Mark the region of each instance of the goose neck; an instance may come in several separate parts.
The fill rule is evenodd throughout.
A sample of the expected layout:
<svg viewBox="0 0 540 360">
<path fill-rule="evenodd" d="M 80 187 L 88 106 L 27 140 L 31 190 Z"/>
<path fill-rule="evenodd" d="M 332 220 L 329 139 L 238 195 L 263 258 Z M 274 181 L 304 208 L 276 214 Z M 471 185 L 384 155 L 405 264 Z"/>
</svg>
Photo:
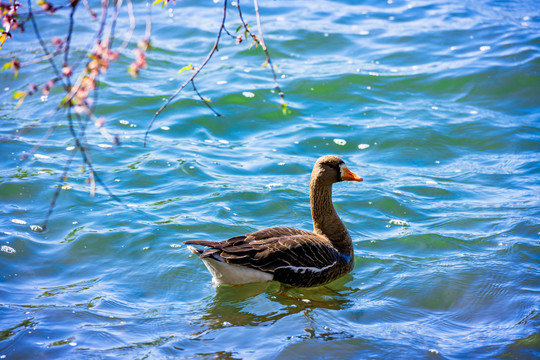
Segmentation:
<svg viewBox="0 0 540 360">
<path fill-rule="evenodd" d="M 324 236 L 329 239 L 337 249 L 347 254 L 352 248 L 352 242 L 347 230 L 338 215 L 332 203 L 332 185 L 326 185 L 317 183 L 317 181 L 312 181 L 310 185 L 310 194 L 311 210 L 314 228 L 314 233 Z"/>
</svg>

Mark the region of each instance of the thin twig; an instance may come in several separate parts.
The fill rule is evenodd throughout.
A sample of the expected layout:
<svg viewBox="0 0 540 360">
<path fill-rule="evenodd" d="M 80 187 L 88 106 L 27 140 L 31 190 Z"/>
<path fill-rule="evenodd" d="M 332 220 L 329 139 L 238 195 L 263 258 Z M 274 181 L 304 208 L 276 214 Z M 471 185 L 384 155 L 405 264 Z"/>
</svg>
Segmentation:
<svg viewBox="0 0 540 360">
<path fill-rule="evenodd" d="M 29 156 L 35 153 L 52 134 L 57 126 L 51 126 L 46 133 L 39 142 L 39 143 L 34 146 L 28 151 L 23 154 L 20 159 L 22 161 L 26 160 Z"/>
<path fill-rule="evenodd" d="M 213 55 L 218 49 L 219 41 L 225 24 L 227 4 L 227 0 L 224 0 L 223 16 L 219 30 L 214 44 L 212 48 L 206 58 L 202 63 L 195 71 L 190 78 L 183 83 L 179 89 L 172 95 L 167 100 L 154 115 L 151 121 L 146 130 L 143 143 L 143 147 L 145 147 L 148 134 L 154 122 L 157 117 L 186 86 L 195 78 L 209 61 Z"/>
<path fill-rule="evenodd" d="M 193 89 L 198 96 L 204 103 L 216 116 L 220 117 L 224 117 L 225 116 L 219 113 L 210 105 L 209 101 L 202 96 L 199 92 L 195 86 L 194 80 L 192 79 L 191 81 Z"/>
<path fill-rule="evenodd" d="M 64 99 L 63 104 L 67 104 L 67 117 L 69 130 L 75 143 L 75 149 L 66 162 L 60 182 L 63 182 L 71 165 L 76 150 L 80 151 L 84 166 L 87 166 L 89 170 L 89 177 L 91 184 L 91 195 L 93 196 L 95 192 L 96 181 L 114 200 L 128 209 L 121 199 L 114 195 L 107 185 L 101 179 L 95 170 L 92 163 L 88 149 L 84 144 L 86 137 L 86 129 L 90 118 L 96 123 L 96 118 L 86 103 L 81 104 L 87 116 L 86 121 L 81 122 L 77 116 L 78 122 L 79 134 L 75 129 L 73 118 L 71 111 L 71 101 L 80 87 L 83 75 L 77 81 L 75 86 L 65 89 L 69 90 L 68 94 Z M 70 23 L 68 36 L 66 40 L 66 44 L 64 56 L 64 66 L 68 66 L 68 58 L 69 46 L 73 28 L 73 17 L 78 0 L 73 0 L 72 5 L 72 11 L 70 17 Z M 60 183 L 53 195 L 48 212 L 41 228 L 46 229 L 47 224 L 55 206 L 58 197 L 62 187 Z M 95 40 L 99 45 L 105 26 L 108 0 L 102 0 L 102 15 L 100 28 Z M 105 129 L 100 128 L 102 135 L 109 139 L 115 140 Z M 114 36 L 114 22 L 111 28 L 111 36 Z M 66 81 L 70 86 L 70 76 L 66 76 Z M 108 48 L 112 45 L 109 41 Z M 94 91 L 95 97 L 98 91 Z M 59 104 L 58 109 L 63 106 Z M 93 101 L 95 106 L 97 101 Z"/>
<path fill-rule="evenodd" d="M 284 105 L 284 94 L 280 88 L 278 83 L 276 74 L 274 70 L 274 66 L 273 65 L 264 40 L 260 18 L 260 15 L 258 7 L 258 0 L 253 0 L 254 4 L 254 10 L 255 8 L 258 29 L 260 42 L 263 50 L 265 54 L 267 62 L 270 68 L 274 81 L 276 91 L 277 90 L 281 100 L 281 104 Z"/>
<path fill-rule="evenodd" d="M 49 208 L 45 216 L 45 218 L 41 226 L 42 231 L 46 230 L 48 222 L 53 211 L 57 200 L 62 189 L 62 184 L 66 177 L 73 159 L 77 149 L 71 151 L 70 156 L 66 162 L 61 177 L 59 178 L 57 188 L 56 188 L 51 201 L 49 205 Z"/>
<path fill-rule="evenodd" d="M 236 39 L 236 36 L 235 36 L 229 32 L 227 28 L 226 27 L 225 25 L 223 28 L 225 30 L 226 34 L 230 36 L 231 38 Z"/>
<path fill-rule="evenodd" d="M 46 13 L 50 13 L 52 9 L 54 12 L 55 12 L 71 6 L 70 1 L 66 1 L 66 3 L 61 5 L 55 6 L 51 9 L 30 11 L 28 13 L 24 13 L 18 12 L 17 13 L 20 18 L 26 17 L 26 19 L 22 20 L 20 23 L 24 25 L 29 19 L 30 21 L 30 14 L 37 15 L 41 15 Z"/>
<path fill-rule="evenodd" d="M 78 2 L 80 0 L 75 0 L 71 2 L 72 6 L 69 19 L 68 35 L 66 39 L 64 55 L 64 62 L 63 66 L 65 67 L 68 66 L 69 51 L 71 39 L 73 31 L 74 21 L 74 16 Z M 69 80 L 70 76 L 67 76 L 68 87 L 70 85 L 70 81 Z"/>
<path fill-rule="evenodd" d="M 104 189 L 107 193 L 110 196 L 116 201 L 127 208 L 128 208 L 123 202 L 123 201 L 111 192 L 107 185 L 103 182 L 94 169 L 91 161 L 89 158 L 89 154 L 87 149 L 83 145 L 75 134 L 73 127 L 73 123 L 72 118 L 68 111 L 68 119 L 69 127 L 76 144 L 76 148 L 80 150 L 83 159 L 83 163 L 88 166 L 89 170 L 93 173 L 93 175 L 97 181 Z M 86 127 L 85 125 L 81 130 L 81 135 L 85 136 L 84 134 Z"/>
<path fill-rule="evenodd" d="M 49 53 L 48 55 L 44 55 L 40 57 L 36 58 L 32 60 L 29 60 L 20 64 L 21 68 L 26 67 L 30 65 L 34 65 L 34 64 L 42 62 L 42 61 L 51 59 L 55 57 L 61 53 L 63 51 L 56 51 L 53 53 Z"/>
<path fill-rule="evenodd" d="M 76 153 L 79 147 L 75 147 L 71 152 L 70 156 L 66 162 L 64 166 L 63 172 L 58 182 L 59 183 L 54 193 L 50 203 L 49 208 L 46 215 L 44 220 L 41 226 L 42 230 L 46 230 L 49 219 L 53 211 L 58 197 L 62 188 L 62 184 L 65 180 L 71 164 Z M 81 126 L 81 136 L 85 133 L 86 128 L 86 124 L 84 122 Z M 71 112 L 68 112 L 68 121 L 71 127 L 72 125 Z M 75 138 L 76 143 L 79 141 Z M 82 146 L 81 149 L 82 152 Z"/>
<path fill-rule="evenodd" d="M 146 21 L 145 36 L 145 40 L 150 40 L 151 32 L 151 17 L 152 11 L 151 0 L 148 0 L 146 4 L 147 8 Z"/>
<path fill-rule="evenodd" d="M 93 11 L 88 2 L 88 0 L 83 0 L 83 5 L 84 3 L 85 7 L 89 13 L 93 18 L 96 18 L 97 16 L 97 14 Z"/>
<path fill-rule="evenodd" d="M 107 11 L 107 9 L 109 2 L 108 0 L 103 0 L 101 1 L 102 9 L 102 17 L 100 23 L 100 27 L 99 29 L 96 37 L 97 41 L 101 41 L 102 36 L 104 29 L 106 21 Z"/>
<path fill-rule="evenodd" d="M 134 31 L 135 27 L 135 19 L 133 11 L 133 5 L 131 0 L 127 0 L 128 18 L 129 16 L 130 27 L 128 31 L 128 35 L 120 47 L 117 51 L 120 52 L 124 50 L 126 48 L 130 41 Z"/>
<path fill-rule="evenodd" d="M 119 12 L 119 10 L 122 4 L 123 0 L 115 0 L 115 5 L 110 28 L 109 39 L 108 44 L 109 42 L 109 46 L 111 49 L 115 38 L 115 29 Z"/>
<path fill-rule="evenodd" d="M 85 50 L 81 52 L 81 54 L 79 58 L 72 67 L 74 70 L 88 58 L 88 54 L 91 50 L 91 47 L 95 47 L 95 44 L 101 41 L 102 34 L 105 24 L 107 14 L 108 0 L 102 0 L 102 16 L 100 22 L 100 27 L 95 37 L 95 41 L 89 42 Z M 87 0 L 82 0 L 88 10 L 94 18 L 97 18 L 97 14 L 89 7 Z M 67 99 L 70 101 L 74 93 Z"/>
<path fill-rule="evenodd" d="M 22 161 L 26 160 L 29 156 L 35 153 L 44 143 L 50 136 L 58 125 L 54 125 L 49 128 L 47 132 L 42 138 L 37 145 L 33 146 L 29 151 L 22 155 L 20 159 Z M 51 110 L 49 114 L 44 117 L 44 119 L 51 119 L 61 108 L 57 107 L 52 110 Z"/>
<path fill-rule="evenodd" d="M 237 7 L 239 12 L 239 16 L 243 26 L 246 32 L 251 36 L 253 40 L 260 44 L 266 58 L 266 63 L 265 61 L 264 66 L 269 65 L 273 77 L 274 83 L 274 87 L 278 93 L 280 97 L 280 101 L 283 107 L 285 105 L 284 98 L 284 94 L 279 85 L 277 81 L 277 76 L 274 69 L 268 50 L 264 41 L 261 24 L 259 11 L 258 6 L 258 1 L 254 0 L 254 7 L 256 15 L 258 29 L 259 35 L 257 36 L 252 33 L 249 28 L 246 22 L 244 21 L 240 5 L 240 0 L 237 0 Z"/>
<path fill-rule="evenodd" d="M 34 32 L 43 51 L 47 57 L 52 68 L 55 73 L 57 78 L 61 78 L 61 74 L 58 69 L 56 65 L 52 59 L 52 56 L 50 56 L 50 53 L 47 48 L 46 45 L 41 37 L 35 18 L 32 11 L 31 4 L 31 0 L 27 0 L 28 8 L 28 16 L 30 19 L 34 29 Z"/>
</svg>

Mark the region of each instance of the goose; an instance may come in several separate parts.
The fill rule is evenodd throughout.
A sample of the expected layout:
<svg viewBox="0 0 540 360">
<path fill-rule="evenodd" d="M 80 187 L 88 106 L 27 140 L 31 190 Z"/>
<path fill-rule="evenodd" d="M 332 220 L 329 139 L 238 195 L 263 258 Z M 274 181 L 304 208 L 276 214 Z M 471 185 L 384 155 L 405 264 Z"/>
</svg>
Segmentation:
<svg viewBox="0 0 540 360">
<path fill-rule="evenodd" d="M 184 242 L 190 251 L 199 257 L 212 275 L 214 285 L 218 286 L 222 284 L 235 285 L 257 282 L 276 281 L 296 287 L 312 287 L 324 285 L 350 272 L 354 266 L 354 257 L 352 240 L 346 228 L 337 213 L 332 202 L 332 184 L 343 181 L 362 181 L 363 179 L 349 170 L 342 159 L 337 156 L 327 155 L 319 158 L 314 165 L 310 182 L 310 203 L 314 229 L 312 232 L 283 226 L 269 228 L 233 237 L 223 241 L 189 240 Z M 202 249 L 191 245 L 202 246 Z"/>
</svg>

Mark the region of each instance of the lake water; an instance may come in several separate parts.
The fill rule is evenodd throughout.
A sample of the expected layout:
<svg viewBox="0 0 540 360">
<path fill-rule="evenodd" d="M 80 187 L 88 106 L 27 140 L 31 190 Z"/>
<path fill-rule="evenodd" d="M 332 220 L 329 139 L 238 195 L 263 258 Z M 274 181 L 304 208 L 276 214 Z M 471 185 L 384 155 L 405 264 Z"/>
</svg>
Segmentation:
<svg viewBox="0 0 540 360">
<path fill-rule="evenodd" d="M 116 203 L 99 184 L 94 198 L 79 153 L 74 159 L 46 231 L 33 231 L 31 226 L 42 223 L 73 143 L 64 113 L 48 116 L 63 94 L 57 89 L 45 100 L 34 94 L 18 110 L 12 92 L 45 82 L 54 76 L 46 60 L 22 68 L 16 80 L 10 71 L 0 72 L 1 155 L 0 176 L 0 359 L 160 359 L 169 358 L 248 359 L 318 359 L 388 358 L 421 359 L 507 358 L 531 359 L 540 357 L 540 5 L 537 1 L 450 1 L 260 1 L 263 31 L 289 111 L 283 112 L 261 49 L 223 35 L 219 51 L 196 79 L 197 88 L 224 117 L 215 117 L 188 86 L 157 119 L 143 148 L 144 133 L 154 113 L 191 73 L 180 68 L 201 63 L 211 48 L 221 20 L 223 2 L 183 0 L 171 7 L 153 7 L 152 50 L 147 53 L 148 67 L 134 80 L 127 73 L 135 44 L 144 35 L 144 3 L 135 3 L 136 28 L 134 37 L 101 81 L 96 115 L 104 117 L 107 130 L 120 136 L 121 146 L 112 146 L 93 124 L 86 134 L 94 167 L 104 182 L 128 207 Z M 352 273 L 322 288 L 288 290 L 277 283 L 215 288 L 205 267 L 181 242 L 190 239 L 220 240 L 269 226 L 284 225 L 311 230 L 308 181 L 314 161 L 323 154 L 340 154 L 351 170 L 364 178 L 364 183 L 341 183 L 334 186 L 334 202 L 354 241 L 356 266 Z M 42 54 L 28 23 L 26 33 L 9 38 L 0 53 L 0 67 L 14 56 L 26 63 Z M 80 3 L 73 42 L 73 57 L 84 55 L 98 27 Z M 38 17 L 44 40 L 65 34 L 68 16 L 66 10 Z M 52 125 L 57 125 L 49 139 L 25 162 L 20 157 L 38 143 Z M 119 19 L 117 46 L 124 40 L 130 24 L 125 11 Z M 227 28 L 232 34 L 240 24 L 235 6 L 227 13 Z M 252 2 L 242 1 L 245 19 L 257 30 Z"/>
</svg>

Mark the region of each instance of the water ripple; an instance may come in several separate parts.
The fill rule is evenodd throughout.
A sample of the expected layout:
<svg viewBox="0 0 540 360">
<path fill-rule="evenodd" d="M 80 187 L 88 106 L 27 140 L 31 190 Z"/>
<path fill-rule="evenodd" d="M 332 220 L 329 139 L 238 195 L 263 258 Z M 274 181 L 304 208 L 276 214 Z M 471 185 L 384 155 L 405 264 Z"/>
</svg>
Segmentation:
<svg viewBox="0 0 540 360">
<path fill-rule="evenodd" d="M 61 117 L 42 118 L 60 99 L 61 93 L 52 93 L 46 101 L 31 97 L 17 111 L 10 94 L 48 77 L 46 64 L 37 64 L 32 72 L 22 68 L 17 79 L 2 71 L 0 144 L 5 158 L 0 164 L 0 265 L 0 357 L 179 358 L 392 358 L 398 353 L 407 358 L 538 358 L 540 226 L 538 173 L 540 136 L 538 112 L 538 7 L 534 1 L 453 2 L 437 0 L 410 2 L 388 1 L 383 3 L 335 1 L 260 4 L 264 34 L 289 111 L 284 115 L 261 49 L 225 39 L 214 59 L 197 79 L 197 87 L 225 117 L 214 117 L 188 87 L 159 117 L 149 134 L 147 147 L 141 147 L 147 125 L 158 107 L 186 78 L 178 70 L 189 63 L 198 64 L 212 47 L 222 4 L 185 1 L 175 7 L 153 10 L 152 50 L 147 53 L 148 66 L 136 81 L 125 77 L 134 42 L 118 58 L 101 82 L 98 111 L 110 133 L 119 134 L 122 146 L 109 147 L 96 127 L 88 127 L 87 140 L 94 165 L 104 181 L 129 207 L 118 206 L 100 186 L 91 198 L 87 172 L 75 158 L 46 231 L 37 232 L 31 227 L 42 222 L 74 142 Z M 334 204 L 353 237 L 356 266 L 352 273 L 320 289 L 292 289 L 276 283 L 214 288 L 205 267 L 181 242 L 190 239 L 220 240 L 269 226 L 288 225 L 310 230 L 309 176 L 314 159 L 328 153 L 339 154 L 365 182 L 334 185 Z M 29 62 L 40 50 L 27 31 L 4 43 L 1 62 L 15 56 Z M 86 21 L 87 15 L 79 12 L 81 37 L 72 38 L 73 50 L 83 53 L 89 35 L 99 24 Z M 57 15 L 44 19 L 43 36 L 59 36 L 67 19 Z M 24 162 L 20 159 L 55 123 L 60 123 L 46 144 Z M 227 15 L 229 32 L 238 27 L 234 9 Z M 255 27 L 255 14 L 244 4 L 245 19 Z M 29 50 L 23 53 L 11 47 L 20 39 Z M 128 23 L 118 22 L 118 34 L 127 33 Z M 135 15 L 143 17 L 147 9 L 137 7 Z"/>
</svg>

